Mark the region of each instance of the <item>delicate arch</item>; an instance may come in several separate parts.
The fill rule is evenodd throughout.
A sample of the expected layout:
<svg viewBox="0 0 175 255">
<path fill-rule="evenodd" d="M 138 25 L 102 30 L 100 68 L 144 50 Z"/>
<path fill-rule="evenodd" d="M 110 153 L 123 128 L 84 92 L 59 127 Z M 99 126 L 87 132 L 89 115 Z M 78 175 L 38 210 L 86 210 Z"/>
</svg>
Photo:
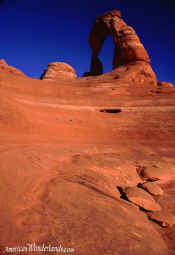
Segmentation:
<svg viewBox="0 0 175 255">
<path fill-rule="evenodd" d="M 149 58 L 148 54 L 143 45 L 140 41 L 134 29 L 126 24 L 122 19 L 120 11 L 114 10 L 106 13 L 97 17 L 92 27 L 89 37 L 89 43 L 92 50 L 91 64 L 90 71 L 90 75 L 98 75 L 103 73 L 103 66 L 98 56 L 100 52 L 103 45 L 104 41 L 108 35 L 111 35 L 112 37 L 115 48 L 114 47 L 113 65 L 113 69 L 114 69 L 121 65 L 126 65 L 132 62 L 139 61 L 150 62 L 150 58 Z"/>
</svg>

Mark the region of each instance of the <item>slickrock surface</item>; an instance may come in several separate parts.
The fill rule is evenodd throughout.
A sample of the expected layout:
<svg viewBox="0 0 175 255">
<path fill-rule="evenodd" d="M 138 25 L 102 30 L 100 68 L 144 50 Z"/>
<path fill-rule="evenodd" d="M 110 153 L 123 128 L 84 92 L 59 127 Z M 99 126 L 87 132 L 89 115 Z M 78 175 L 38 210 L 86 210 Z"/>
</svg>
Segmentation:
<svg viewBox="0 0 175 255">
<path fill-rule="evenodd" d="M 155 182 L 146 182 L 142 184 L 141 187 L 146 190 L 153 195 L 163 195 L 163 189 Z"/>
<path fill-rule="evenodd" d="M 8 68 L 0 67 L 0 163 L 0 220 L 0 247 L 2 255 L 5 247 L 25 246 L 29 244 L 69 247 L 75 249 L 75 255 L 141 255 L 171 255 L 175 253 L 175 227 L 162 228 L 154 222 L 148 219 L 147 214 L 136 205 L 122 198 L 117 187 L 135 187 L 142 182 L 143 177 L 158 179 L 163 178 L 164 182 L 161 187 L 164 191 L 164 195 L 155 197 L 155 202 L 150 194 L 138 188 L 142 194 L 139 199 L 145 199 L 142 205 L 154 210 L 158 203 L 163 210 L 175 216 L 175 166 L 175 90 L 173 86 L 166 91 L 159 88 L 156 78 L 153 74 L 145 50 L 138 44 L 137 62 L 121 65 L 109 73 L 97 76 L 90 76 L 75 79 L 73 72 L 69 72 L 74 78 L 69 79 L 55 78 L 50 83 L 50 79 L 44 81 L 29 78 L 24 75 L 18 75 L 14 72 L 9 72 Z M 134 45 L 130 54 L 127 46 L 125 52 L 129 59 L 137 50 Z M 121 19 L 118 11 L 118 17 L 114 20 L 120 19 L 123 29 L 127 28 Z M 131 38 L 137 38 L 135 32 L 131 29 Z M 125 61 L 122 54 L 119 62 Z M 138 60 L 142 54 L 144 59 Z M 121 41 L 121 48 L 125 45 Z M 43 255 L 47 252 L 39 252 Z M 143 169 L 144 175 L 140 174 Z"/>
<path fill-rule="evenodd" d="M 66 63 L 62 62 L 54 62 L 49 64 L 47 69 L 45 70 L 44 70 L 43 74 L 42 74 L 40 79 L 42 80 L 53 81 L 51 82 L 55 81 L 66 80 L 71 80 L 77 78 L 75 70 L 74 71 L 73 67 Z"/>
<path fill-rule="evenodd" d="M 144 179 L 151 181 L 155 181 L 160 180 L 164 182 L 164 181 L 166 182 L 171 180 L 171 175 L 172 177 L 171 170 L 165 167 L 166 168 L 159 168 L 151 167 L 153 168 L 149 167 L 151 168 L 146 168 L 141 172 L 143 173 L 141 173 Z"/>
<path fill-rule="evenodd" d="M 174 214 L 168 212 L 165 210 L 166 211 L 150 212 L 147 213 L 149 218 L 154 221 L 161 225 L 163 227 L 173 227 L 171 226 L 175 225 L 175 215 L 172 215 Z"/>
<path fill-rule="evenodd" d="M 1 150 L 0 158 L 1 162 L 1 176 L 0 181 L 1 189 L 0 204 L 1 208 L 0 215 L 1 219 L 0 228 L 0 244 L 2 251 L 5 246 L 12 247 L 33 242 L 49 244 L 56 246 L 59 242 L 65 247 L 73 247 L 77 255 L 86 254 L 93 254 L 138 255 L 142 254 L 159 255 L 170 254 L 169 241 L 165 240 L 162 234 L 138 207 L 120 197 L 117 186 L 135 186 L 142 181 L 136 170 L 138 164 L 148 165 L 157 162 L 161 166 L 174 167 L 174 155 L 175 97 L 173 92 L 168 94 L 150 92 L 149 87 L 134 88 L 134 84 L 130 86 L 125 86 L 114 79 L 113 73 L 95 77 L 86 77 L 75 80 L 67 81 L 56 82 L 46 82 L 21 76 L 17 79 L 14 73 L 4 72 L 0 73 L 1 106 L 0 110 Z M 173 196 L 169 201 L 173 201 Z"/>
<path fill-rule="evenodd" d="M 151 211 L 161 211 L 161 208 L 159 204 L 155 202 L 151 195 L 142 189 L 137 187 L 128 187 L 130 188 L 126 188 L 124 191 L 128 199 L 133 203 L 141 207 L 146 210 Z"/>
</svg>

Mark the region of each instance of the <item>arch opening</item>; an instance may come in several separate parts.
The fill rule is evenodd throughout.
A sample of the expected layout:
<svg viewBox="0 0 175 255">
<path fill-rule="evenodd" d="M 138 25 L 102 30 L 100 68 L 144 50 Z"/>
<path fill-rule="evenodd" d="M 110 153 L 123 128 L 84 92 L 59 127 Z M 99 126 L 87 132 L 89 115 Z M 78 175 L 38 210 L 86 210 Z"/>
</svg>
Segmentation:
<svg viewBox="0 0 175 255">
<path fill-rule="evenodd" d="M 112 68 L 113 68 L 112 63 L 111 59 L 112 60 L 113 59 L 114 51 L 114 44 L 112 38 L 112 36 L 110 35 L 108 35 L 105 40 L 103 44 L 102 49 L 99 55 L 99 58 L 100 60 L 103 64 L 103 73 L 106 73 L 111 72 Z"/>
<path fill-rule="evenodd" d="M 103 63 L 107 63 L 104 65 L 111 66 L 108 61 L 111 59 L 112 65 L 112 70 L 122 65 L 126 65 L 131 63 L 135 63 L 137 61 L 143 61 L 149 63 L 150 61 L 148 54 L 144 47 L 140 41 L 134 29 L 126 24 L 121 17 L 121 13 L 117 10 L 113 10 L 102 15 L 96 18 L 90 33 L 89 38 L 89 43 L 92 50 L 91 64 L 90 71 L 87 75 L 98 75 L 103 74 Z M 108 58 L 107 55 L 101 60 L 99 56 L 100 52 L 104 53 L 105 43 L 110 44 L 109 48 L 113 49 L 112 57 Z M 109 34 L 112 36 L 112 43 L 110 40 Z"/>
</svg>

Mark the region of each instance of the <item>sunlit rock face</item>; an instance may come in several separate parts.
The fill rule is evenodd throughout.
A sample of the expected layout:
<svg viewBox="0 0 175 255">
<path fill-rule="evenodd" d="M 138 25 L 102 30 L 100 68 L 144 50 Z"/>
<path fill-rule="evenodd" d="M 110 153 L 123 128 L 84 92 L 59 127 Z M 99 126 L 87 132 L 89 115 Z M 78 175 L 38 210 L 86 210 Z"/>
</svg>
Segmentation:
<svg viewBox="0 0 175 255">
<path fill-rule="evenodd" d="M 148 54 L 143 45 L 140 41 L 138 36 L 133 28 L 127 25 L 121 17 L 121 11 L 114 10 L 106 13 L 97 17 L 92 27 L 89 37 L 89 43 L 92 50 L 92 62 L 94 62 L 94 59 L 97 58 L 100 52 L 103 45 L 104 41 L 108 35 L 112 35 L 113 42 L 115 47 L 114 51 L 113 64 L 113 69 L 121 65 L 125 65 L 131 62 L 138 61 L 144 61 L 149 63 L 150 60 Z M 91 66 L 92 72 L 97 70 L 93 70 L 93 66 Z"/>
<path fill-rule="evenodd" d="M 143 83 L 148 79 L 152 84 L 156 85 L 157 83 L 156 77 L 149 63 L 150 59 L 148 54 L 140 40 L 135 31 L 132 27 L 128 26 L 121 17 L 121 11 L 113 10 L 101 15 L 96 18 L 91 30 L 89 37 L 89 44 L 92 50 L 91 64 L 89 73 L 85 72 L 84 76 L 99 75 L 103 73 L 103 65 L 98 57 L 104 42 L 107 36 L 111 35 L 113 40 L 114 46 L 113 66 L 113 70 L 117 70 L 122 66 L 129 67 L 130 70 L 139 62 L 139 68 L 134 68 L 133 72 L 135 76 L 139 77 L 141 74 L 144 79 L 140 82 Z"/>
<path fill-rule="evenodd" d="M 1 74 L 3 72 L 12 73 L 12 74 L 25 76 L 23 72 L 14 67 L 8 65 L 6 61 L 3 59 L 1 59 L 0 62 L 0 70 Z"/>
<path fill-rule="evenodd" d="M 47 70 L 46 68 L 40 78 L 42 80 L 53 81 L 64 80 L 68 80 L 75 79 L 77 76 L 75 71 L 73 67 L 66 63 L 62 62 L 54 62 L 49 64 Z"/>
</svg>

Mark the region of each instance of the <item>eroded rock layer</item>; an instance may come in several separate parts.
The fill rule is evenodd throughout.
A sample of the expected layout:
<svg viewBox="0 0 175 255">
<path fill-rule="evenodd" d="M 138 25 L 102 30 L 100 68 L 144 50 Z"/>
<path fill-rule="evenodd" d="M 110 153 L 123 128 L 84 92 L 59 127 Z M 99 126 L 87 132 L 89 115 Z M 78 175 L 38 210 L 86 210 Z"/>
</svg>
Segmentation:
<svg viewBox="0 0 175 255">
<path fill-rule="evenodd" d="M 75 79 L 77 77 L 76 74 L 75 70 L 69 64 L 62 62 L 54 62 L 49 64 L 47 69 L 45 70 L 44 70 L 43 74 L 42 74 L 40 79 L 43 80 L 51 81 L 68 80 Z"/>
<path fill-rule="evenodd" d="M 104 41 L 108 35 L 111 35 L 112 37 L 115 48 L 114 47 L 113 66 L 113 70 L 121 66 L 132 67 L 139 61 L 139 65 L 142 67 L 144 73 L 145 69 L 145 66 L 147 66 L 147 74 L 148 74 L 145 78 L 144 82 L 147 82 L 147 77 L 151 78 L 153 84 L 156 85 L 157 83 L 156 77 L 149 63 L 150 59 L 148 54 L 140 40 L 135 31 L 132 27 L 128 26 L 121 17 L 120 11 L 114 10 L 106 13 L 97 17 L 92 27 L 89 37 L 89 42 L 92 52 L 90 72 L 85 74 L 84 76 L 93 75 L 99 75 L 103 73 L 103 66 L 98 56 L 100 52 L 103 45 Z M 137 73 L 137 69 L 132 71 L 138 76 L 140 73 L 140 67 Z"/>
<path fill-rule="evenodd" d="M 16 75 L 20 75 L 25 76 L 23 72 L 14 67 L 8 65 L 4 59 L 1 59 L 0 62 L 0 73 L 5 73 L 3 72 L 12 73 Z"/>
</svg>

